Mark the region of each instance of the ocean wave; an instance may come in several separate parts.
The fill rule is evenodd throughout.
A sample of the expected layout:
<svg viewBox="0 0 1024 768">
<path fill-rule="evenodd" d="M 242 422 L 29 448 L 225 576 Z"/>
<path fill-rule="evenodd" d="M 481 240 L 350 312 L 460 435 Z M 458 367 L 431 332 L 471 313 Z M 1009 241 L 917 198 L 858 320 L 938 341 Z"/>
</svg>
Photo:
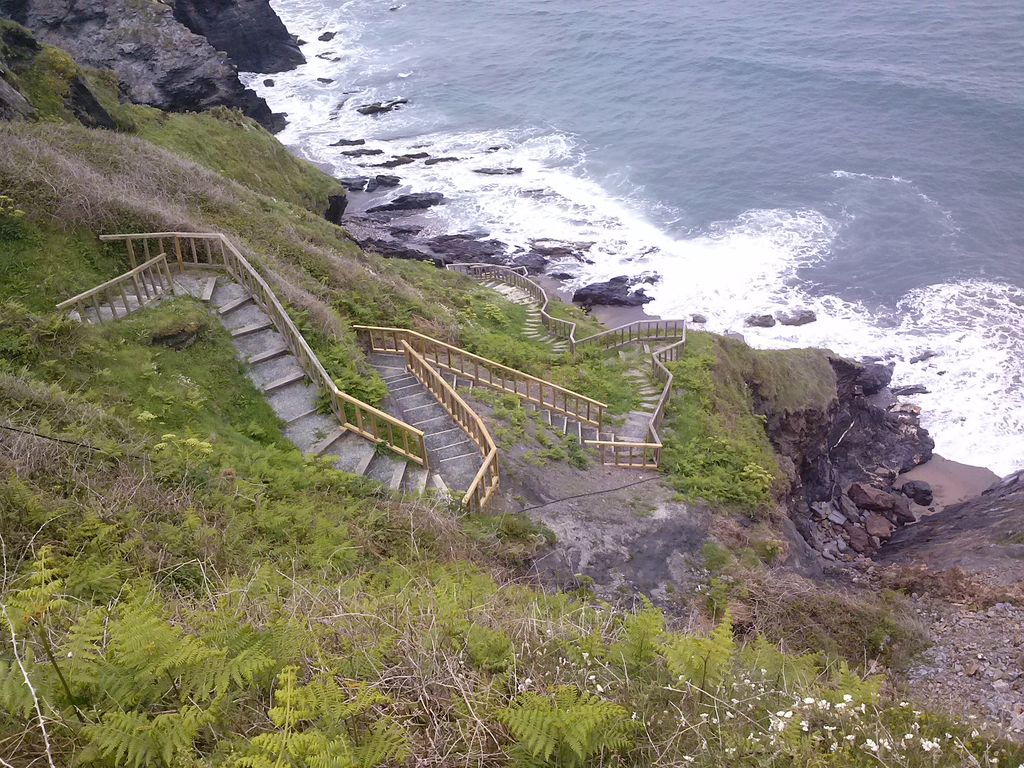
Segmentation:
<svg viewBox="0 0 1024 768">
<path fill-rule="evenodd" d="M 987 465 L 1001 474 L 1024 467 L 1024 298 L 1020 289 L 996 282 L 956 281 L 915 289 L 888 310 L 816 292 L 801 276 L 803 270 L 833 258 L 833 246 L 855 214 L 802 208 L 756 209 L 688 231 L 682 224 L 687 216 L 667 203 L 651 201 L 620 172 L 612 181 L 589 176 L 586 143 L 579 137 L 541 125 L 467 131 L 430 104 L 419 103 L 402 73 L 417 71 L 418 64 L 401 51 L 386 57 L 362 45 L 362 30 L 351 9 L 327 8 L 317 0 L 290 0 L 279 9 L 290 29 L 311 42 L 303 49 L 310 63 L 292 72 L 275 75 L 275 87 L 263 86 L 263 76 L 247 75 L 247 81 L 290 119 L 280 138 L 311 160 L 332 167 L 339 176 L 380 172 L 371 166 L 383 158 L 350 158 L 331 144 L 339 139 L 365 138 L 367 147 L 395 155 L 417 151 L 458 159 L 430 166 L 418 162 L 399 168 L 405 190 L 443 192 L 450 201 L 429 220 L 427 234 L 477 232 L 525 249 L 537 239 L 581 244 L 588 262 L 570 259 L 556 265 L 575 286 L 624 274 L 658 273 L 661 281 L 645 289 L 653 299 L 647 310 L 664 317 L 688 317 L 697 311 L 707 316 L 709 330 L 741 332 L 756 347 L 823 346 L 850 357 L 873 355 L 894 363 L 896 383 L 925 385 L 931 393 L 915 397 L 943 455 L 954 460 Z M 953 220 L 909 178 L 836 169 L 828 175 L 845 185 L 890 184 L 902 195 L 916 195 Z M 775 313 L 794 308 L 814 309 L 819 320 L 803 327 L 747 328 L 743 320 L 753 313 Z M 409 96 L 410 106 L 372 119 L 355 112 L 358 104 Z M 513 175 L 491 176 L 477 171 L 490 168 L 517 169 Z M 334 78 L 338 87 L 316 88 L 316 77 Z M 325 29 L 338 33 L 331 43 L 316 40 Z M 936 354 L 925 362 L 909 362 L 927 350 Z"/>
</svg>

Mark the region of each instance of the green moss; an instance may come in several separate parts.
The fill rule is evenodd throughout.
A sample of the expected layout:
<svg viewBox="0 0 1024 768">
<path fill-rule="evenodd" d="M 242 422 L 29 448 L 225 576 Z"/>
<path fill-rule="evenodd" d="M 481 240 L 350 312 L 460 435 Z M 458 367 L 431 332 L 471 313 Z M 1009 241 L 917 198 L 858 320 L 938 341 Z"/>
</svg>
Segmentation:
<svg viewBox="0 0 1024 768">
<path fill-rule="evenodd" d="M 49 46 L 43 46 L 41 51 L 34 57 L 29 65 L 18 77 L 19 89 L 44 119 L 63 120 L 67 114 L 65 103 L 72 82 L 79 72 L 73 59 L 60 49 Z"/>
</svg>

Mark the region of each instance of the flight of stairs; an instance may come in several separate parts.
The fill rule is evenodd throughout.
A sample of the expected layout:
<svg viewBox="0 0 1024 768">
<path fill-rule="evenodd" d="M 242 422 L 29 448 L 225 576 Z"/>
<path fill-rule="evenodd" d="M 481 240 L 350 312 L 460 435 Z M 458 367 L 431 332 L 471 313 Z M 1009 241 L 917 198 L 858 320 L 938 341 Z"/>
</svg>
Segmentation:
<svg viewBox="0 0 1024 768">
<path fill-rule="evenodd" d="M 521 289 L 496 280 L 485 280 L 481 284 L 494 290 L 501 294 L 508 300 L 525 307 L 527 312 L 527 317 L 525 334 L 526 338 L 544 343 L 550 346 L 553 351 L 560 354 L 568 350 L 568 340 L 558 338 L 550 334 L 543 324 L 540 309 L 532 296 Z"/>
<path fill-rule="evenodd" d="M 246 375 L 263 394 L 278 417 L 285 423 L 284 435 L 304 454 L 328 458 L 337 469 L 370 478 L 393 490 L 416 495 L 429 490 L 444 496 L 469 487 L 483 460 L 477 448 L 424 387 L 407 371 L 401 355 L 380 355 L 371 360 L 388 382 L 389 395 L 380 408 L 424 430 L 430 466 L 430 471 L 342 427 L 333 415 L 318 412 L 319 395 L 265 312 L 253 300 L 247 290 L 223 273 L 192 270 L 173 275 L 174 295 L 189 295 L 207 304 L 230 334 L 239 358 L 247 363 Z M 150 286 L 153 298 L 142 305 L 147 306 L 171 295 L 170 291 L 158 290 L 159 286 Z M 104 321 L 115 319 L 114 309 L 101 303 L 98 316 Z M 125 317 L 123 301 L 117 300 L 117 317 Z M 85 320 L 95 321 L 96 308 L 87 309 Z M 128 302 L 129 313 L 140 308 L 137 299 Z M 76 311 L 68 316 L 81 321 Z"/>
</svg>

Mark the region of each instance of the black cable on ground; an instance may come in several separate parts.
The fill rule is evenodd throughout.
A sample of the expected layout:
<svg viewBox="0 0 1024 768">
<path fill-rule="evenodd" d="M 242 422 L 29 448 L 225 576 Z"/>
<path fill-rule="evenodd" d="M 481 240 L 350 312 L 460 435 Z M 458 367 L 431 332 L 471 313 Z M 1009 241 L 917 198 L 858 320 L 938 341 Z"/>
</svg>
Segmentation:
<svg viewBox="0 0 1024 768">
<path fill-rule="evenodd" d="M 64 444 L 71 445 L 98 453 L 104 453 L 111 456 L 122 455 L 139 459 L 144 458 L 143 456 L 129 452 L 117 453 L 110 450 L 79 442 L 36 432 L 31 430 L 0 424 L 0 429 L 35 437 L 41 439 Z"/>
<path fill-rule="evenodd" d="M 608 493 L 626 489 L 656 480 L 662 479 L 662 475 L 654 475 L 656 476 L 646 478 L 617 487 L 577 494 L 535 505 L 518 510 L 519 513 L 527 512 L 555 504 L 570 500 Z"/>
</svg>

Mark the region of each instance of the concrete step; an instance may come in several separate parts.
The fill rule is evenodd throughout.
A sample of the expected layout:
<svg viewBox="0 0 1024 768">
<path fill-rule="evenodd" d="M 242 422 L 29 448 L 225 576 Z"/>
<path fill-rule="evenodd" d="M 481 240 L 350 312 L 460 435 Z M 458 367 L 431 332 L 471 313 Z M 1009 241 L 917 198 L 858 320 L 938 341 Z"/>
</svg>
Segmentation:
<svg viewBox="0 0 1024 768">
<path fill-rule="evenodd" d="M 401 489 L 404 493 L 415 495 L 419 495 L 425 492 L 430 473 L 429 470 L 410 462 L 407 466 L 402 480 Z"/>
<path fill-rule="evenodd" d="M 233 344 L 238 352 L 240 358 L 244 360 L 257 353 L 286 346 L 284 338 L 275 328 L 271 327 L 251 334 L 233 338 Z"/>
<path fill-rule="evenodd" d="M 335 457 L 334 465 L 337 469 L 357 475 L 364 475 L 369 465 L 376 453 L 376 447 L 373 442 L 365 439 L 354 433 L 346 432 L 342 437 L 334 441 L 320 454 L 325 457 Z"/>
<path fill-rule="evenodd" d="M 233 330 L 253 325 L 260 322 L 270 322 L 269 316 L 259 307 L 252 303 L 246 303 L 233 311 L 229 314 L 219 316 L 223 325 L 230 330 Z"/>
<path fill-rule="evenodd" d="M 451 497 L 451 492 L 448 486 L 440 475 L 435 472 L 431 472 L 428 479 L 427 489 L 432 490 L 442 497 Z"/>
<path fill-rule="evenodd" d="M 318 396 L 316 388 L 308 384 L 308 380 L 304 379 L 278 389 L 266 395 L 267 400 L 278 417 L 286 422 L 303 415 L 316 408 Z"/>
<path fill-rule="evenodd" d="M 406 468 L 406 460 L 386 450 L 377 449 L 364 474 L 366 476 L 377 481 L 393 490 L 400 490 L 402 481 Z"/>
<path fill-rule="evenodd" d="M 223 317 L 236 310 L 248 304 L 253 301 L 252 296 L 246 293 L 232 300 L 227 302 L 218 308 L 218 313 Z"/>
<path fill-rule="evenodd" d="M 231 335 L 233 339 L 241 338 L 274 327 L 268 317 L 267 319 L 253 323 L 249 325 L 237 328 L 231 331 Z"/>
<path fill-rule="evenodd" d="M 279 347 L 272 347 L 256 353 L 249 357 L 247 361 L 250 366 L 255 366 L 267 362 L 283 355 L 291 353 L 287 346 L 283 345 Z"/>
<path fill-rule="evenodd" d="M 271 393 L 280 390 L 298 382 L 306 381 L 306 373 L 300 369 L 291 372 L 267 384 L 263 387 L 263 393 Z"/>
<path fill-rule="evenodd" d="M 240 285 L 228 279 L 219 281 L 211 299 L 211 304 L 218 309 L 242 297 L 249 297 L 248 292 Z"/>
<path fill-rule="evenodd" d="M 317 456 L 321 456 L 336 442 L 347 433 L 347 429 L 339 425 L 311 446 L 309 453 Z"/>
<path fill-rule="evenodd" d="M 433 464 L 448 459 L 464 455 L 475 451 L 479 454 L 477 446 L 467 437 L 463 435 L 462 439 L 456 442 L 454 440 L 440 447 L 430 450 L 430 457 Z"/>
<path fill-rule="evenodd" d="M 324 451 L 313 450 L 325 437 L 341 428 L 334 416 L 313 411 L 303 414 L 285 427 L 284 434 L 304 454 L 313 454 L 318 455 Z"/>
<path fill-rule="evenodd" d="M 255 365 L 250 365 L 247 375 L 258 388 L 265 390 L 272 384 L 279 381 L 292 374 L 303 374 L 296 358 L 288 352 Z"/>
</svg>

